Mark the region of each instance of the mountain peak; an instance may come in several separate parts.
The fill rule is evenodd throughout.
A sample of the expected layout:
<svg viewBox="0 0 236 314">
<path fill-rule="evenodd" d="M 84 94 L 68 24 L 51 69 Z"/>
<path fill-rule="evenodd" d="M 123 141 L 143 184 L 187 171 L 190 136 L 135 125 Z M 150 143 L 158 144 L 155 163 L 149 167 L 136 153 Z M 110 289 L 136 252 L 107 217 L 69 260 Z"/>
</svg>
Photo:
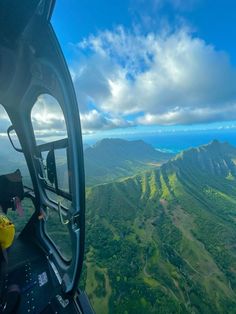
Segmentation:
<svg viewBox="0 0 236 314">
<path fill-rule="evenodd" d="M 236 148 L 226 142 L 219 142 L 218 140 L 214 140 L 208 144 L 203 145 L 195 148 L 191 148 L 180 153 L 173 159 L 168 162 L 168 166 L 172 168 L 173 166 L 178 168 L 179 170 L 188 168 L 189 169 L 197 170 L 202 171 L 209 171 L 213 174 L 222 175 L 226 176 L 230 172 L 236 173 L 235 165 L 232 159 L 236 158 Z"/>
<path fill-rule="evenodd" d="M 150 153 L 151 154 L 156 157 L 157 155 L 165 157 L 166 160 L 167 156 L 169 158 L 173 156 L 173 154 L 161 152 L 161 151 L 155 149 L 152 145 L 147 143 L 142 140 L 128 140 L 117 138 L 104 138 L 98 142 L 88 149 L 87 153 L 92 153 L 92 151 L 98 153 L 101 151 L 104 152 L 111 154 L 110 156 L 122 153 L 125 156 L 131 155 L 130 157 L 139 159 L 139 155 L 145 155 L 150 156 Z"/>
<path fill-rule="evenodd" d="M 96 177 L 96 184 L 99 182 L 110 181 L 111 178 L 126 177 L 133 174 L 137 171 L 149 169 L 169 160 L 173 155 L 169 153 L 164 153 L 156 150 L 150 144 L 146 143 L 142 140 L 136 140 L 130 141 L 117 138 L 106 138 L 101 140 L 91 147 L 87 148 L 84 153 L 87 182 L 92 178 Z"/>
<path fill-rule="evenodd" d="M 93 147 L 110 146 L 114 145 L 115 146 L 126 145 L 124 146 L 131 145 L 143 145 L 147 146 L 152 147 L 152 146 L 146 143 L 142 140 L 135 140 L 131 141 L 118 138 L 105 138 L 100 140 L 93 145 Z"/>
<path fill-rule="evenodd" d="M 227 142 L 226 141 L 224 142 L 220 142 L 219 140 L 215 139 L 210 142 L 210 143 L 203 145 L 203 147 L 210 148 L 225 149 L 232 149 L 230 150 L 234 149 L 235 150 L 236 148 L 231 145 Z"/>
<path fill-rule="evenodd" d="M 220 144 L 220 142 L 216 139 L 215 139 L 209 144 Z"/>
</svg>

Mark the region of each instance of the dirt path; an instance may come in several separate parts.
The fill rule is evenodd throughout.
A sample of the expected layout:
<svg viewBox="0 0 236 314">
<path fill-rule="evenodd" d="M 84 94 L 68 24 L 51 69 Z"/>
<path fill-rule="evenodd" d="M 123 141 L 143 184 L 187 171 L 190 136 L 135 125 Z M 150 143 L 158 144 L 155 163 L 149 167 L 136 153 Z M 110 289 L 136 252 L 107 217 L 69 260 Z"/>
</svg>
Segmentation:
<svg viewBox="0 0 236 314">
<path fill-rule="evenodd" d="M 144 275 L 149 278 L 153 278 L 152 277 L 147 271 L 147 259 L 148 261 L 147 256 L 146 254 L 145 259 L 145 264 L 143 270 Z"/>
</svg>

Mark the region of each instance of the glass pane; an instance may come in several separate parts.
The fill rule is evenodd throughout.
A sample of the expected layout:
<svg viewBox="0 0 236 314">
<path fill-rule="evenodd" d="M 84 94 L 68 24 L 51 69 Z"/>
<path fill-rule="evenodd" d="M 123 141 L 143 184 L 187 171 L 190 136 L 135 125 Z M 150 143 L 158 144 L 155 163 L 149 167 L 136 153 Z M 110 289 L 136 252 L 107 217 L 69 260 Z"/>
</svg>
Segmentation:
<svg viewBox="0 0 236 314">
<path fill-rule="evenodd" d="M 72 249 L 70 236 L 68 228 L 68 226 L 66 225 L 61 224 L 58 211 L 55 210 L 48 207 L 47 208 L 47 219 L 45 225 L 45 227 L 47 234 L 54 243 L 60 254 L 67 260 L 71 260 L 72 256 Z"/>
<path fill-rule="evenodd" d="M 57 180 L 57 185 L 59 190 L 63 191 L 69 194 L 70 193 L 69 184 L 69 172 L 68 168 L 69 168 L 67 156 L 67 151 L 66 147 L 61 149 L 56 149 L 53 151 L 55 159 L 55 170 L 53 166 L 48 166 L 51 161 L 49 163 L 48 159 L 48 155 L 52 153 L 52 152 L 47 151 L 41 152 L 41 156 L 42 160 L 41 167 L 43 176 L 48 186 L 53 188 L 56 189 L 56 182 Z M 49 179 L 52 175 L 53 172 L 53 181 Z"/>
<path fill-rule="evenodd" d="M 10 220 L 14 223 L 15 227 L 16 235 L 15 233 L 16 238 L 21 232 L 24 228 L 27 223 L 33 214 L 35 210 L 34 204 L 33 203 L 31 199 L 27 198 L 24 198 L 21 203 L 23 209 L 23 213 L 21 216 L 16 212 L 18 211 L 13 211 L 9 210 L 7 215 Z"/>
<path fill-rule="evenodd" d="M 7 135 L 7 131 L 8 127 L 12 125 L 12 124 L 5 110 L 1 104 L 0 106 L 0 175 L 15 172 L 18 168 L 21 172 L 22 178 L 24 185 L 32 188 L 32 184 L 31 179 L 25 159 L 24 154 L 16 151 L 12 146 L 9 140 Z M 14 131 L 12 134 L 12 139 L 14 143 L 19 148 L 21 148 L 18 138 Z"/>
<path fill-rule="evenodd" d="M 41 152 L 42 162 L 42 172 L 46 182 L 48 185 L 56 190 L 56 188 L 65 192 L 69 193 L 69 179 L 67 153 L 67 144 L 66 140 L 67 136 L 66 124 L 62 110 L 57 100 L 49 94 L 43 94 L 38 97 L 32 109 L 31 116 L 36 142 L 39 145 L 47 143 L 58 143 L 59 140 L 63 140 L 59 147 L 52 144 L 48 149 L 48 151 Z"/>
<path fill-rule="evenodd" d="M 68 209 L 69 209 L 71 205 L 71 201 L 70 201 L 67 199 L 66 199 L 51 191 L 46 189 L 45 191 L 47 196 L 48 196 L 49 199 L 57 203 L 59 203 L 60 202 L 63 207 L 63 208 Z"/>
<path fill-rule="evenodd" d="M 60 196 L 56 193 L 57 189 L 69 193 L 68 161 L 67 158 L 67 140 L 60 142 L 59 148 L 57 140 L 67 139 L 66 124 L 62 110 L 57 100 L 53 97 L 47 94 L 41 94 L 38 98 L 32 109 L 31 116 L 36 142 L 37 145 L 48 143 L 52 143 L 46 149 L 46 151 L 41 152 L 42 163 L 41 161 L 42 175 L 46 182 L 45 191 L 48 198 L 58 203 L 60 202 L 63 208 L 67 209 L 71 206 L 71 202 Z M 70 260 L 72 256 L 70 237 L 68 226 L 61 223 L 58 211 L 47 207 L 47 218 L 45 222 L 45 231 L 56 247 L 61 255 L 67 260 Z M 50 191 L 47 186 L 56 190 L 54 192 Z M 38 147 L 39 151 L 46 148 Z"/>
<path fill-rule="evenodd" d="M 57 100 L 52 96 L 48 94 L 43 94 L 38 97 L 32 109 L 31 115 L 33 128 L 35 133 L 36 143 L 39 145 L 45 143 L 51 142 L 57 140 L 67 137 L 67 133 L 65 121 L 63 113 L 61 108 Z"/>
<path fill-rule="evenodd" d="M 4 175 L 12 173 L 19 169 L 21 173 L 23 184 L 24 185 L 32 188 L 32 184 L 31 179 L 25 159 L 24 154 L 16 151 L 12 146 L 8 138 L 7 134 L 7 130 L 12 124 L 4 108 L 0 104 L 0 175 Z M 20 203 L 23 210 L 22 213 L 20 206 L 19 209 L 20 215 L 17 211 L 13 211 L 9 207 L 7 214 L 8 218 L 14 223 L 16 232 L 15 236 L 17 237 L 23 229 L 33 214 L 35 210 L 34 206 L 31 200 L 25 197 Z M 15 145 L 19 148 L 21 148 L 18 138 L 14 130 L 11 135 L 13 141 Z M 0 203 L 0 208 L 2 208 L 2 205 Z"/>
<path fill-rule="evenodd" d="M 58 186 L 58 188 L 64 191 L 69 193 L 69 177 L 68 168 L 67 155 L 67 151 L 64 147 L 64 149 L 61 149 L 55 150 L 55 158 L 57 174 Z"/>
</svg>

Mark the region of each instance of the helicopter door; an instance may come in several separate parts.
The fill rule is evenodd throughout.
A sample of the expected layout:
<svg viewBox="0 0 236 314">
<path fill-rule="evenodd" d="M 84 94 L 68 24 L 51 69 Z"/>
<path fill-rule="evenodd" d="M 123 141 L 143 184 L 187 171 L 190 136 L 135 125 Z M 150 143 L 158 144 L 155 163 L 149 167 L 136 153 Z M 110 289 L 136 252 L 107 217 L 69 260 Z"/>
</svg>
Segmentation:
<svg viewBox="0 0 236 314">
<path fill-rule="evenodd" d="M 37 157 L 41 164 L 40 174 L 39 175 L 46 197 L 53 206 L 47 205 L 44 209 L 46 216 L 44 223 L 44 231 L 47 236 L 59 253 L 61 257 L 67 261 L 71 261 L 73 254 L 73 249 L 71 241 L 70 231 L 67 225 L 69 224 L 68 214 L 72 205 L 71 184 L 71 165 L 69 161 L 69 145 L 66 124 L 62 110 L 57 100 L 49 94 L 43 94 L 38 97 L 31 111 L 31 118 L 35 136 L 36 144 Z"/>
<path fill-rule="evenodd" d="M 51 24 L 50 20 L 55 2 L 54 0 L 36 0 L 32 1 L 22 1 L 15 5 L 17 1 L 2 1 L 0 16 L 1 53 L 3 51 L 3 73 L 1 70 L 2 87 L 0 91 L 1 101 L 7 104 L 8 113 L 13 124 L 9 129 L 9 135 L 14 130 L 18 134 L 23 152 L 26 156 L 34 190 L 36 209 L 38 219 L 32 227 L 34 237 L 46 253 L 47 258 L 65 291 L 73 294 L 77 289 L 83 262 L 84 240 L 85 185 L 84 180 L 83 149 L 78 105 L 71 77 L 61 49 Z M 60 111 L 55 111 L 56 106 Z M 40 109 L 36 111 L 39 104 Z"/>
<path fill-rule="evenodd" d="M 82 268 L 84 247 L 84 222 L 85 200 L 85 190 L 82 140 L 79 113 L 74 89 L 71 78 L 62 53 L 50 23 L 40 24 L 38 20 L 32 24 L 33 32 L 38 34 L 30 39 L 32 48 L 28 52 L 34 54 L 26 60 L 30 60 L 31 81 L 23 103 L 27 104 L 34 136 L 34 147 L 31 152 L 37 179 L 37 188 L 39 188 L 40 205 L 44 215 L 40 234 L 42 243 L 48 252 L 49 259 L 61 279 L 65 292 L 76 292 Z"/>
<path fill-rule="evenodd" d="M 68 137 L 67 125 L 73 126 L 73 124 L 67 124 L 65 118 L 62 108 L 56 98 L 49 94 L 40 94 L 31 110 L 31 119 L 34 132 L 36 145 L 35 150 L 35 158 L 37 166 L 39 182 L 42 189 L 42 209 L 45 214 L 42 231 L 43 231 L 43 239 L 50 254 L 50 258 L 57 270 L 62 284 L 67 292 L 76 288 L 78 280 L 77 274 L 79 269 L 81 269 L 80 260 L 83 253 L 83 244 L 81 241 L 81 207 L 76 207 L 76 202 L 80 201 L 80 198 L 76 199 L 79 195 L 80 190 L 73 190 L 74 185 L 75 174 L 78 174 L 78 164 L 73 163 L 74 148 Z"/>
</svg>

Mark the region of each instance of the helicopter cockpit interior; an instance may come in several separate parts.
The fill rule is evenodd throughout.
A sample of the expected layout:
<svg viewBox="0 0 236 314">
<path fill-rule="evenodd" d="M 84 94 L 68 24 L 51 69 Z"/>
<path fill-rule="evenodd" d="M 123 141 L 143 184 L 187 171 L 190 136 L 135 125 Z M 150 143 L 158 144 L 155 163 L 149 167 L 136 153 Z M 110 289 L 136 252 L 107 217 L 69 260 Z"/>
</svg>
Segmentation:
<svg viewBox="0 0 236 314">
<path fill-rule="evenodd" d="M 12 0 L 8 1 L 0 1 L 0 116 L 1 120 L 0 139 L 0 210 L 15 224 L 15 237 L 11 246 L 1 250 L 0 270 L 1 278 L 0 300 L 2 313 L 93 313 L 87 295 L 78 289 L 78 284 L 81 274 L 84 248 L 85 202 L 85 192 L 82 139 L 78 106 L 71 77 L 61 50 L 50 22 L 55 0 L 27 0 L 21 1 Z"/>
</svg>

